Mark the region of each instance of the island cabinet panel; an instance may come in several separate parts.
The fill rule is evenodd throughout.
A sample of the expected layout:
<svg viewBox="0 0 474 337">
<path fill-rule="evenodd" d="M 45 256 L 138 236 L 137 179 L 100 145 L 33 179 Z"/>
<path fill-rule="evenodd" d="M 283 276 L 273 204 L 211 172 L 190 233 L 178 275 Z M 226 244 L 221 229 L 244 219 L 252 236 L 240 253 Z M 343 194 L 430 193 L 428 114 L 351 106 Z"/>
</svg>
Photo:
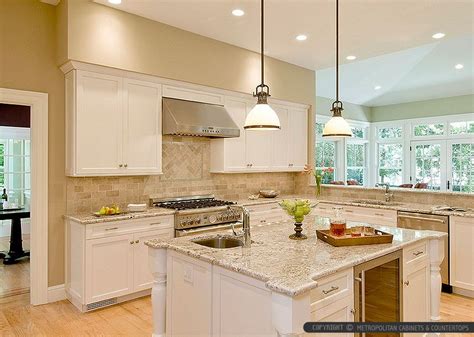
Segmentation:
<svg viewBox="0 0 474 337">
<path fill-rule="evenodd" d="M 211 172 L 218 173 L 259 172 L 289 172 L 302 171 L 307 161 L 307 148 L 308 108 L 303 105 L 287 102 L 271 103 L 280 119 L 281 130 L 264 132 L 252 131 L 247 131 L 243 128 L 246 117 L 255 104 L 256 101 L 241 97 L 225 96 L 225 106 L 231 116 L 240 129 L 240 137 L 236 138 L 216 139 L 211 140 Z"/>
<path fill-rule="evenodd" d="M 214 266 L 213 281 L 213 336 L 275 336 L 274 329 L 272 325 L 272 299 L 271 292 L 265 286 L 263 282 Z"/>
<path fill-rule="evenodd" d="M 403 321 L 410 322 L 421 322 L 430 320 L 430 271 L 429 258 L 427 254 L 427 242 L 422 242 L 421 244 L 417 244 L 406 247 L 403 251 L 403 294 Z M 404 334 L 408 336 L 416 337 L 418 334 Z"/>
<path fill-rule="evenodd" d="M 340 206 L 342 209 L 342 213 L 347 221 L 358 221 L 367 223 L 372 224 L 397 227 L 397 211 L 395 210 L 380 209 L 368 207 L 341 205 L 334 204 L 327 202 L 321 202 L 316 208 L 318 215 L 328 217 L 332 216 L 334 212 L 333 208 L 336 206 Z"/>
<path fill-rule="evenodd" d="M 72 70 L 66 74 L 66 174 L 70 176 L 107 176 L 157 174 L 161 174 L 161 85 L 154 83 L 128 78 L 124 75 L 118 76 L 103 73 L 80 70 Z"/>
<path fill-rule="evenodd" d="M 174 237 L 173 216 L 158 216 L 148 218 L 105 222 L 94 224 L 82 224 L 71 220 L 67 220 L 66 239 L 66 293 L 71 302 L 82 311 L 87 311 L 117 303 L 123 300 L 148 294 L 152 286 L 152 275 L 150 271 L 148 257 L 148 248 L 143 242 L 152 239 L 168 239 Z"/>
<path fill-rule="evenodd" d="M 450 266 L 451 270 L 450 275 L 450 282 L 453 287 L 461 289 L 461 290 L 474 291 L 474 263 L 474 218 L 465 217 L 451 216 L 450 219 Z M 472 297 L 472 292 L 470 294 Z"/>
<path fill-rule="evenodd" d="M 167 266 L 166 331 L 166 336 L 211 336 L 212 326 L 212 265 L 174 252 L 169 252 L 167 259 Z M 232 302 L 227 305 L 232 306 Z"/>
</svg>

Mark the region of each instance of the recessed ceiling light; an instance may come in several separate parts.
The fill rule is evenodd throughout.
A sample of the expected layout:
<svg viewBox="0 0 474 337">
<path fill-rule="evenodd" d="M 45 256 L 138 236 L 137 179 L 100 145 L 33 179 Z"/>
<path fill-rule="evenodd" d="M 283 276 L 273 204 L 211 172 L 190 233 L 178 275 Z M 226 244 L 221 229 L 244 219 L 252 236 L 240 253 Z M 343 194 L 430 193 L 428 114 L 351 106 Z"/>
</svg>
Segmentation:
<svg viewBox="0 0 474 337">
<path fill-rule="evenodd" d="M 298 35 L 296 36 L 296 40 L 300 41 L 304 41 L 307 40 L 307 36 L 303 34 Z"/>
<path fill-rule="evenodd" d="M 109 3 L 116 5 L 121 4 L 122 0 L 108 0 Z"/>
<path fill-rule="evenodd" d="M 444 33 L 438 32 L 440 33 L 436 33 L 432 35 L 432 38 L 436 39 L 440 39 L 444 37 L 445 35 Z"/>
<path fill-rule="evenodd" d="M 463 69 L 464 65 L 463 67 L 463 64 L 456 64 L 455 67 L 455 69 L 459 69 L 457 70 Z"/>
<path fill-rule="evenodd" d="M 380 90 L 382 87 L 379 85 L 378 85 L 374 87 L 374 90 Z"/>
<path fill-rule="evenodd" d="M 345 58 L 348 60 L 355 60 L 356 58 L 356 56 L 352 55 L 350 55 Z"/>
<path fill-rule="evenodd" d="M 232 14 L 235 16 L 239 17 L 244 15 L 246 13 L 241 9 L 234 9 L 233 11 L 232 9 Z"/>
</svg>

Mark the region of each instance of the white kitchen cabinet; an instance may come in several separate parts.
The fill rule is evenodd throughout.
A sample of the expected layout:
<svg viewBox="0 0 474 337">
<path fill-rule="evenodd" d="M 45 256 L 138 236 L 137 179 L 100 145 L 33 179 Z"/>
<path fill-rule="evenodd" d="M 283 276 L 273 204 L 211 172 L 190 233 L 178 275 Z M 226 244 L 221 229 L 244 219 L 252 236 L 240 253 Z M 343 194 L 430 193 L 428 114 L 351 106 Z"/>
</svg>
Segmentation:
<svg viewBox="0 0 474 337">
<path fill-rule="evenodd" d="M 347 221 L 362 222 L 372 224 L 396 227 L 397 225 L 397 210 L 381 209 L 358 206 L 343 205 L 329 202 L 320 202 L 315 209 L 315 214 L 325 217 L 330 217 L 335 214 L 334 207 L 340 207 L 342 210 L 342 214 Z"/>
<path fill-rule="evenodd" d="M 174 237 L 174 221 L 173 216 L 158 216 L 149 218 L 107 222 L 87 225 L 70 220 L 67 221 L 66 241 L 66 292 L 69 300 L 82 311 L 87 311 L 117 303 L 124 300 L 149 294 L 149 290 L 152 285 L 152 276 L 149 268 L 148 257 L 148 248 L 143 242 L 157 238 L 167 239 Z"/>
<path fill-rule="evenodd" d="M 253 205 L 245 206 L 249 212 L 250 216 L 251 224 L 254 225 L 264 224 L 289 219 L 289 217 L 283 209 L 279 205 L 276 201 L 275 202 L 262 204 L 257 204 Z"/>
<path fill-rule="evenodd" d="M 474 218 L 465 217 L 451 216 L 450 221 L 449 235 L 450 243 L 450 284 L 457 290 L 456 288 L 469 291 L 474 291 Z"/>
<path fill-rule="evenodd" d="M 161 85 L 154 83 L 129 79 L 125 77 L 79 70 L 71 70 L 66 76 L 66 174 L 70 176 L 92 176 L 161 174 Z"/>
<path fill-rule="evenodd" d="M 403 278 L 402 282 L 403 292 L 403 322 L 425 322 L 430 320 L 430 314 L 429 310 L 430 306 L 430 268 L 427 242 L 421 242 L 423 243 L 410 246 L 403 249 Z M 410 334 L 403 334 L 408 337 L 410 336 L 415 337 L 419 334 L 408 333 Z"/>
<path fill-rule="evenodd" d="M 354 322 L 354 316 L 352 313 L 353 305 L 353 297 L 349 296 L 342 299 L 336 301 L 320 309 L 311 312 L 311 321 L 316 322 Z M 350 337 L 354 335 L 351 333 L 332 333 L 329 335 L 337 337 Z M 328 334 L 316 333 L 315 336 L 324 337 Z"/>
<path fill-rule="evenodd" d="M 307 110 L 296 104 L 280 102 L 272 105 L 279 116 L 282 130 L 274 131 L 263 131 L 253 130 L 245 131 L 243 127 L 247 113 L 255 106 L 255 101 L 244 98 L 225 96 L 225 106 L 236 124 L 240 127 L 241 134 L 239 138 L 217 139 L 211 140 L 211 172 L 218 173 L 261 172 L 281 172 L 302 171 L 307 160 Z"/>
</svg>

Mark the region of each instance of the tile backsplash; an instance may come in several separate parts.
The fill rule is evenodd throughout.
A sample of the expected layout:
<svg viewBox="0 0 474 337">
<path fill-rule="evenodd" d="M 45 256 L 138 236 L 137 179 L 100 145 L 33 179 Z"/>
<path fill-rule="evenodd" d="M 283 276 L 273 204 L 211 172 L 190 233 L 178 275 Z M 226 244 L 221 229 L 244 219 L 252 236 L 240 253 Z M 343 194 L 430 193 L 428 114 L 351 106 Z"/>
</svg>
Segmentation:
<svg viewBox="0 0 474 337">
<path fill-rule="evenodd" d="M 234 200 L 246 198 L 262 189 L 277 189 L 283 194 L 295 193 L 295 177 L 299 173 L 259 173 L 237 174 L 210 174 L 210 140 L 206 138 L 163 136 L 163 174 L 159 176 L 144 176 L 68 178 L 67 187 L 67 214 L 86 213 L 94 211 L 105 205 L 116 204 L 123 208 L 130 203 L 148 202 L 149 196 L 160 197 L 169 197 L 187 195 L 214 194 L 220 198 Z"/>
</svg>

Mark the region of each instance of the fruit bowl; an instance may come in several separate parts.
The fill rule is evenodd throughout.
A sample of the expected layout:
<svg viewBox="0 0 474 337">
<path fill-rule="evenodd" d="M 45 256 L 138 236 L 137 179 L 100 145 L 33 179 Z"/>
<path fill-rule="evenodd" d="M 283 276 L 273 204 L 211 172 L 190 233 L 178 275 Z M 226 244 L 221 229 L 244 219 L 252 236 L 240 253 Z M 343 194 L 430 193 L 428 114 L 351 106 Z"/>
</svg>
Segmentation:
<svg viewBox="0 0 474 337">
<path fill-rule="evenodd" d="M 108 216 L 119 215 L 123 213 L 119 207 L 118 206 L 106 207 L 108 206 L 104 206 L 98 211 L 92 214 L 98 217 L 104 216 Z"/>
</svg>

